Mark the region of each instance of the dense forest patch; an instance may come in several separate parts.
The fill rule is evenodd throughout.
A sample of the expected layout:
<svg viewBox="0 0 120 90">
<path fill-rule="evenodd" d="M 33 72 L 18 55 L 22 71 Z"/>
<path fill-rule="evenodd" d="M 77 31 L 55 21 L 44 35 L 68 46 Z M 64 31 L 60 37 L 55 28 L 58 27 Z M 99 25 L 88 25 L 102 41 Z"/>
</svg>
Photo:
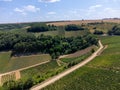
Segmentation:
<svg viewBox="0 0 120 90">
<path fill-rule="evenodd" d="M 5 50 L 12 50 L 12 57 L 13 55 L 15 56 L 24 55 L 28 55 L 36 53 L 50 54 L 53 57 L 51 58 L 56 58 L 60 55 L 62 55 L 76 52 L 77 51 L 85 48 L 92 45 L 97 45 L 97 41 L 96 37 L 93 37 L 93 35 L 87 35 L 76 37 L 70 37 L 68 38 L 57 36 L 54 37 L 50 36 L 41 35 L 37 37 L 36 38 L 34 34 L 27 33 L 23 34 L 22 32 L 22 34 L 18 33 L 0 33 L 0 51 Z"/>
</svg>

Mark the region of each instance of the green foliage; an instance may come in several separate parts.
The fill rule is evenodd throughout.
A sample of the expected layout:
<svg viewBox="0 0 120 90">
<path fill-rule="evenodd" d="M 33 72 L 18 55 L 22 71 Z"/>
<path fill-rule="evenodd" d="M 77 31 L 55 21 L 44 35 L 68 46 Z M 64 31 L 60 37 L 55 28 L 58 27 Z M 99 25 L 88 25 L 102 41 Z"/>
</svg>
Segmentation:
<svg viewBox="0 0 120 90">
<path fill-rule="evenodd" d="M 89 34 L 83 36 L 75 37 L 71 37 L 67 38 L 58 36 L 53 37 L 49 36 L 41 35 L 37 37 L 34 36 L 34 34 L 28 33 L 10 33 L 4 32 L 6 33 L 0 33 L 0 51 L 5 50 L 12 50 L 12 54 L 11 56 L 29 55 L 37 53 L 49 54 L 54 58 L 56 58 L 61 55 L 75 52 L 78 50 L 80 50 L 92 45 L 97 44 L 97 39 L 91 35 L 87 35 Z"/>
<path fill-rule="evenodd" d="M 26 90 L 33 85 L 34 85 L 33 81 L 34 80 L 30 78 L 26 80 L 21 80 L 21 79 L 17 81 L 8 81 L 3 84 L 3 88 L 7 88 L 4 90 Z"/>
<path fill-rule="evenodd" d="M 84 28 L 83 28 L 79 25 L 71 24 L 66 26 L 65 25 L 65 30 L 68 31 L 73 31 L 84 30 Z"/>
<path fill-rule="evenodd" d="M 93 34 L 102 35 L 103 33 L 103 31 L 95 30 Z"/>
<path fill-rule="evenodd" d="M 96 51 L 93 49 L 92 48 L 91 53 L 94 53 Z"/>
<path fill-rule="evenodd" d="M 120 35 L 120 25 L 116 25 L 111 29 L 113 30 L 108 31 L 108 34 L 111 35 Z"/>
<path fill-rule="evenodd" d="M 32 24 L 30 28 L 29 27 L 27 31 L 30 32 L 41 32 L 50 31 L 57 30 L 57 27 L 53 25 L 47 25 L 44 23 L 36 23 Z"/>
<path fill-rule="evenodd" d="M 0 35 L 0 51 L 5 50 L 9 50 L 13 49 L 13 47 L 16 43 L 21 42 L 32 42 L 30 41 L 35 40 L 35 36 L 33 34 L 21 33 L 15 33 L 5 32 L 1 32 Z"/>
<path fill-rule="evenodd" d="M 0 31 L 9 31 L 15 29 L 21 29 L 26 27 L 29 26 L 29 23 L 17 23 L 15 24 L 0 24 Z"/>
</svg>

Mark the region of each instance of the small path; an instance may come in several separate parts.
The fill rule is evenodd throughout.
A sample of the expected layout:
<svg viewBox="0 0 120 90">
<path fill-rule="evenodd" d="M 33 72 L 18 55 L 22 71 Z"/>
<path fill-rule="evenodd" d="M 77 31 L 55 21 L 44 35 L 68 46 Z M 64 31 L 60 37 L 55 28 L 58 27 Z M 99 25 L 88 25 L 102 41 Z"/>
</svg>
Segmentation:
<svg viewBox="0 0 120 90">
<path fill-rule="evenodd" d="M 21 77 L 20 71 L 19 70 L 15 72 L 16 80 L 19 80 Z"/>
<path fill-rule="evenodd" d="M 103 49 L 104 48 L 100 40 L 99 42 L 100 48 L 96 51 L 89 57 L 80 63 L 72 67 L 57 75 L 52 77 L 45 81 L 37 85 L 33 86 L 30 90 L 39 90 L 51 84 L 65 76 L 71 73 L 76 70 L 85 65 L 89 62 L 93 60 L 97 55 L 98 57 L 98 53 L 100 53 Z"/>
<path fill-rule="evenodd" d="M 68 64 L 58 59 L 57 62 L 58 66 L 61 66 L 66 64 Z"/>
<path fill-rule="evenodd" d="M 59 67 L 60 65 L 61 67 L 60 61 L 61 60 L 56 60 L 56 61 Z"/>
</svg>

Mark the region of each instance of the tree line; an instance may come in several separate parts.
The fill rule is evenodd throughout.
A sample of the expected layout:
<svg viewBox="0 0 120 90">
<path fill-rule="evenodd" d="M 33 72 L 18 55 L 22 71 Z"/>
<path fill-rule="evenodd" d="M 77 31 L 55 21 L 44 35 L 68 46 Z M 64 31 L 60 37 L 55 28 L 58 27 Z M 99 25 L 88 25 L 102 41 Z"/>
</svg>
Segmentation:
<svg viewBox="0 0 120 90">
<path fill-rule="evenodd" d="M 85 29 L 81 26 L 80 25 L 70 24 L 71 25 L 66 25 L 65 28 L 66 31 L 74 31 L 83 30 Z"/>
<path fill-rule="evenodd" d="M 42 32 L 49 31 L 53 31 L 57 30 L 57 26 L 53 25 L 46 25 L 46 23 L 35 23 L 29 26 L 31 27 L 27 29 L 27 32 L 35 32 L 33 33 L 38 32 Z"/>
<path fill-rule="evenodd" d="M 112 29 L 108 31 L 108 34 L 111 35 L 120 35 L 120 25 L 115 25 Z"/>
<path fill-rule="evenodd" d="M 65 31 L 72 31 L 85 30 L 85 28 L 81 27 L 83 26 L 72 24 L 64 26 L 58 26 L 60 27 L 53 25 L 48 25 L 45 23 L 35 23 L 31 25 L 30 28 L 27 29 L 27 32 L 35 32 L 33 33 L 38 32 L 52 31 L 61 30 L 59 29 L 64 28 Z"/>
<path fill-rule="evenodd" d="M 44 54 L 46 53 L 51 55 L 53 59 L 54 59 L 61 55 L 72 53 L 85 48 L 89 46 L 94 45 L 94 44 L 97 45 L 97 39 L 90 34 L 91 35 L 87 35 L 76 37 L 70 37 L 68 38 L 57 36 L 54 37 L 50 36 L 41 35 L 37 37 L 34 36 L 36 35 L 29 33 L 10 33 L 4 32 L 6 33 L 0 33 L 0 51 L 7 50 L 12 50 L 12 57 L 13 55 L 15 56 L 20 55 L 24 55 L 28 54 L 26 55 L 37 53 L 44 53 Z"/>
</svg>

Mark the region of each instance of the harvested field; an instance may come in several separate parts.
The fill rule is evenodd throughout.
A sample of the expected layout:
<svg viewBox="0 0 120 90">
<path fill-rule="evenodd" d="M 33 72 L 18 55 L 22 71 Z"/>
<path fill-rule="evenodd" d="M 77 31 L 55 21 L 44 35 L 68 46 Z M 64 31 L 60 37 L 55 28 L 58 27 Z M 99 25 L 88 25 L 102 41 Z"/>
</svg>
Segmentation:
<svg viewBox="0 0 120 90">
<path fill-rule="evenodd" d="M 57 26 L 62 26 L 70 24 L 78 24 L 76 25 L 83 24 L 91 23 L 100 22 L 107 22 L 116 23 L 120 23 L 120 20 L 75 20 L 71 21 L 67 21 L 53 22 L 47 24 L 53 24 Z"/>
</svg>

